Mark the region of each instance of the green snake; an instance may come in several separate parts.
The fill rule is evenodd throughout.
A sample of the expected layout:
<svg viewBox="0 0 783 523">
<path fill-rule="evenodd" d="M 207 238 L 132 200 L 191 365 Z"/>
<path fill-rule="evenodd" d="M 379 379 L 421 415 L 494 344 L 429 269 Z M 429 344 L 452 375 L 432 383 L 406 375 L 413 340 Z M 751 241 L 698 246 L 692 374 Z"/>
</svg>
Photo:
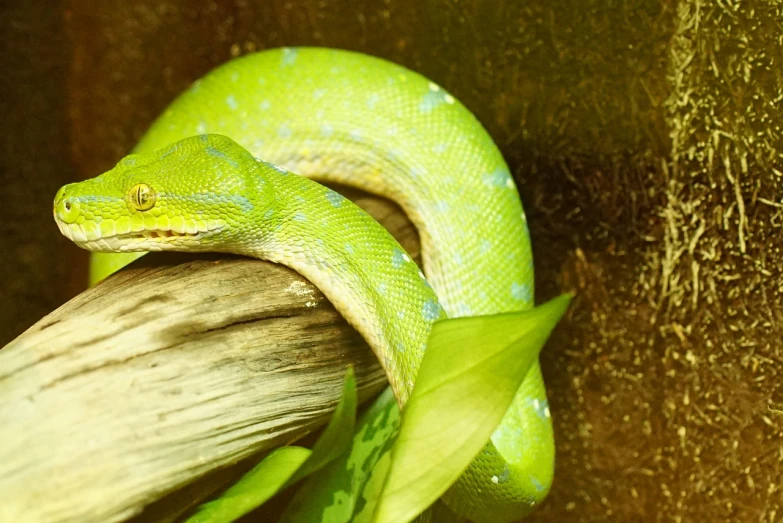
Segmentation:
<svg viewBox="0 0 783 523">
<path fill-rule="evenodd" d="M 525 216 L 513 178 L 498 148 L 472 113 L 441 87 L 415 72 L 381 59 L 354 52 L 319 48 L 281 48 L 255 53 L 229 61 L 195 82 L 163 112 L 130 155 L 99 177 L 61 187 L 54 201 L 54 217 L 61 232 L 80 247 L 94 251 L 91 270 L 94 281 L 148 251 L 215 251 L 235 253 L 285 264 L 312 281 L 366 340 L 379 358 L 400 406 L 409 398 L 432 324 L 441 318 L 491 314 L 528 309 L 533 305 L 533 263 Z M 553 479 L 554 445 L 550 415 L 540 368 L 536 362 L 488 444 L 442 499 L 455 512 L 476 521 L 510 521 L 528 514 L 546 495 Z M 350 185 L 397 201 L 417 228 L 421 237 L 423 273 L 391 235 L 356 205 L 317 181 Z"/>
</svg>

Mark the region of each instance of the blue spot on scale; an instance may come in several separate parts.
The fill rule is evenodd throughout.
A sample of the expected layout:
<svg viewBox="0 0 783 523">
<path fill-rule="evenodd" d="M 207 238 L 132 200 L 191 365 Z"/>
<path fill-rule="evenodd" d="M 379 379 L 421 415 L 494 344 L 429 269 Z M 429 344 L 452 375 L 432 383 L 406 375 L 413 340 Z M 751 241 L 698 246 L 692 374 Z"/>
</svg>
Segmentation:
<svg viewBox="0 0 783 523">
<path fill-rule="evenodd" d="M 470 306 L 468 304 L 464 303 L 459 303 L 457 306 L 457 311 L 456 315 L 459 317 L 466 316 L 468 316 L 472 314 L 472 310 Z"/>
<path fill-rule="evenodd" d="M 283 175 L 287 175 L 288 171 L 282 167 L 274 164 L 267 163 L 266 165 L 267 165 L 279 173 Z"/>
<path fill-rule="evenodd" d="M 288 138 L 292 135 L 292 131 L 288 125 L 284 124 L 283 124 L 278 128 L 277 132 L 278 136 L 282 138 Z"/>
<path fill-rule="evenodd" d="M 344 198 L 343 196 L 336 192 L 329 189 L 326 193 L 326 198 L 333 207 L 338 208 L 343 204 Z"/>
<path fill-rule="evenodd" d="M 481 243 L 480 252 L 483 254 L 488 252 L 490 251 L 492 247 L 492 242 L 489 240 L 485 239 L 481 241 Z"/>
<path fill-rule="evenodd" d="M 282 53 L 281 66 L 289 66 L 294 64 L 297 58 L 298 52 L 296 49 L 288 48 L 283 48 Z"/>
<path fill-rule="evenodd" d="M 333 129 L 332 125 L 328 124 L 323 124 L 321 127 L 321 135 L 325 137 L 331 137 L 333 133 Z"/>
<path fill-rule="evenodd" d="M 244 210 L 242 211 L 248 212 L 254 209 L 254 204 L 246 198 L 242 196 L 236 196 L 234 197 L 229 197 L 228 200 L 240 206 Z"/>
<path fill-rule="evenodd" d="M 547 398 L 542 399 L 534 398 L 530 400 L 531 405 L 535 411 L 539 418 L 545 419 L 549 417 L 548 415 L 549 407 Z"/>
<path fill-rule="evenodd" d="M 510 475 L 510 471 L 507 465 L 504 465 L 504 469 L 502 473 L 498 476 L 498 483 L 504 483 L 508 481 Z"/>
<path fill-rule="evenodd" d="M 225 100 L 227 105 L 228 105 L 231 110 L 235 110 L 238 108 L 238 104 L 234 96 L 233 95 L 229 95 Z"/>
<path fill-rule="evenodd" d="M 303 222 L 307 220 L 306 216 L 301 212 L 297 212 L 294 217 L 293 219 L 297 221 Z"/>
<path fill-rule="evenodd" d="M 531 483 L 536 490 L 537 492 L 541 492 L 545 490 L 545 486 L 534 476 L 533 475 L 529 475 L 529 479 Z"/>
<path fill-rule="evenodd" d="M 423 318 L 427 321 L 433 321 L 437 319 L 440 315 L 441 309 L 439 303 L 432 299 L 427 299 L 424 303 L 422 307 L 422 314 Z"/>
<path fill-rule="evenodd" d="M 373 110 L 375 109 L 380 98 L 377 94 L 373 94 L 368 98 L 367 103 L 367 105 L 368 109 Z"/>
<path fill-rule="evenodd" d="M 522 283 L 514 282 L 511 287 L 511 294 L 513 298 L 520 301 L 529 302 L 533 300 L 533 294 L 531 285 L 526 283 Z"/>
<path fill-rule="evenodd" d="M 178 150 L 177 149 L 176 147 L 171 147 L 160 154 L 159 159 L 162 160 L 169 156 Z M 126 165 L 131 165 L 127 163 L 126 163 Z"/>
<path fill-rule="evenodd" d="M 493 171 L 482 175 L 483 180 L 486 185 L 495 187 L 504 188 L 509 187 L 509 183 L 512 182 L 510 172 L 505 167 L 499 167 Z"/>
<path fill-rule="evenodd" d="M 263 110 L 267 110 L 269 109 L 271 105 L 269 101 L 267 100 L 263 100 L 259 105 L 259 109 Z"/>
<path fill-rule="evenodd" d="M 395 269 L 400 269 L 405 262 L 405 254 L 398 249 L 394 249 L 392 256 L 392 264 Z"/>
<path fill-rule="evenodd" d="M 227 162 L 235 168 L 238 168 L 239 166 L 237 162 L 230 158 L 223 152 L 211 146 L 205 148 L 208 155 L 218 158 Z"/>
<path fill-rule="evenodd" d="M 345 251 L 349 254 L 354 254 L 354 250 L 352 245 L 348 243 L 347 242 L 344 246 Z"/>
<path fill-rule="evenodd" d="M 436 107 L 444 102 L 444 93 L 439 90 L 437 91 L 428 91 L 424 96 L 422 100 L 419 105 L 419 111 L 427 113 L 431 111 Z"/>
</svg>

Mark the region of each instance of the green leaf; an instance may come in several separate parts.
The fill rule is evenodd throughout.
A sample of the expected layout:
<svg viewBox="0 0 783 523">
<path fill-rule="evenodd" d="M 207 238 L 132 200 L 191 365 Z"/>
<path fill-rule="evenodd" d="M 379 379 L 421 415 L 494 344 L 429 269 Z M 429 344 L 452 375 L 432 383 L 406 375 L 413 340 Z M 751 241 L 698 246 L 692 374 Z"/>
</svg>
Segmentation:
<svg viewBox="0 0 783 523">
<path fill-rule="evenodd" d="M 295 446 L 290 446 L 275 450 L 217 499 L 201 505 L 196 513 L 186 520 L 190 523 L 204 523 L 231 522 L 252 511 L 276 494 L 306 461 L 313 454 L 309 449 Z"/>
<path fill-rule="evenodd" d="M 353 367 L 349 367 L 345 379 L 342 397 L 328 425 L 314 445 L 312 450 L 312 454 L 299 470 L 286 483 L 284 488 L 290 486 L 304 477 L 316 471 L 342 455 L 350 448 L 356 423 L 357 397 L 356 382 Z"/>
<path fill-rule="evenodd" d="M 281 517 L 281 523 L 313 522 L 332 523 L 347 523 L 353 521 L 355 510 L 361 511 L 365 504 L 363 496 L 370 477 L 373 473 L 379 460 L 391 450 L 391 445 L 399 427 L 399 409 L 390 387 L 387 387 L 364 413 L 359 420 L 350 451 L 306 479 L 298 490 Z"/>
<path fill-rule="evenodd" d="M 400 430 L 393 448 L 391 461 L 383 490 L 378 500 L 373 519 L 374 523 L 398 523 L 409 522 L 435 502 L 453 483 L 487 442 L 510 405 L 525 376 L 554 327 L 567 308 L 571 295 L 563 295 L 532 310 L 494 315 L 443 320 L 434 325 L 411 396 L 403 410 Z"/>
<path fill-rule="evenodd" d="M 271 453 L 218 498 L 200 506 L 197 512 L 186 521 L 190 523 L 219 523 L 233 521 L 257 508 L 277 493 L 292 485 L 304 477 L 318 470 L 346 452 L 350 446 L 355 425 L 357 402 L 356 384 L 353 369 L 349 367 L 345 379 L 342 397 L 328 425 L 311 450 L 295 446 L 284 447 L 276 450 Z"/>
</svg>

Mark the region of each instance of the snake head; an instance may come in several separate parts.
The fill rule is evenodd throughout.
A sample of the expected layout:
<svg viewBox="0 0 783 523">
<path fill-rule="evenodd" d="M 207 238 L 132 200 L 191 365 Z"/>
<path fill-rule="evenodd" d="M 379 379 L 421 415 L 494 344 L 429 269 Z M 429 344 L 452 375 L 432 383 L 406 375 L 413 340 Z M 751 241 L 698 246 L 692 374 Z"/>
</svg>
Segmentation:
<svg viewBox="0 0 783 523">
<path fill-rule="evenodd" d="M 218 135 L 202 135 L 185 139 L 150 154 L 132 154 L 124 158 L 111 170 L 95 178 L 61 187 L 54 200 L 54 218 L 62 234 L 87 250 L 103 252 L 120 252 L 174 250 L 193 250 L 230 251 L 258 207 L 271 204 L 272 199 L 264 196 L 267 183 L 257 175 L 257 162 L 253 156 L 229 138 Z"/>
</svg>

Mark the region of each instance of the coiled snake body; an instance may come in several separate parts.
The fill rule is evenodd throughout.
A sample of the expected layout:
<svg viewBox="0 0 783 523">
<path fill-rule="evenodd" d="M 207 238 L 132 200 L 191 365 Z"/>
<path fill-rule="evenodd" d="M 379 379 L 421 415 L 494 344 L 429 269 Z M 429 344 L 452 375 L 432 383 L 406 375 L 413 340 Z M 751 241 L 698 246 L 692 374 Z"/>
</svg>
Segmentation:
<svg viewBox="0 0 783 523">
<path fill-rule="evenodd" d="M 533 265 L 525 218 L 514 181 L 497 147 L 475 117 L 446 91 L 414 72 L 385 61 L 358 53 L 318 48 L 289 48 L 264 51 L 232 60 L 196 82 L 166 109 L 130 155 L 100 177 L 63 187 L 56 196 L 54 214 L 62 233 L 84 248 L 102 253 L 172 250 L 233 252 L 286 264 L 313 282 L 368 342 L 381 361 L 400 405 L 409 397 L 432 323 L 439 318 L 491 314 L 531 308 L 533 300 Z M 443 498 L 453 511 L 478 521 L 509 521 L 524 515 L 546 496 L 553 476 L 554 449 L 550 416 L 540 370 L 535 363 L 489 443 Z M 350 201 L 308 178 L 349 185 L 396 200 L 415 224 L 421 236 L 424 274 L 386 231 Z M 93 275 L 106 274 L 138 255 L 96 254 L 93 259 Z"/>
</svg>

